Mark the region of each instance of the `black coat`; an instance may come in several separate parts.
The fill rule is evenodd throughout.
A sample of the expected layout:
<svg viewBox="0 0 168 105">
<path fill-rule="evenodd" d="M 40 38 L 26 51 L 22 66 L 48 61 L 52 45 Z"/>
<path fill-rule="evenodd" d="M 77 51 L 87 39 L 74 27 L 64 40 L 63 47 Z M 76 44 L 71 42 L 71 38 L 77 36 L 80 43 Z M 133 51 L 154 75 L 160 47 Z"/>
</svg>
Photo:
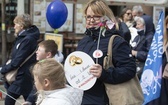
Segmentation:
<svg viewBox="0 0 168 105">
<path fill-rule="evenodd" d="M 144 62 L 145 63 L 147 57 L 152 41 L 154 34 L 155 29 L 154 31 L 154 29 L 153 22 L 151 17 L 147 15 L 142 16 L 143 20 L 144 18 L 145 24 L 145 30 L 139 31 L 138 34 L 133 41 L 133 42 L 135 45 L 132 49 L 138 52 L 137 53 L 136 59 L 141 62 Z"/>
<path fill-rule="evenodd" d="M 129 44 L 131 39 L 131 35 L 130 31 L 128 27 L 124 22 L 120 22 L 119 25 L 119 29 L 122 33 L 122 36 Z"/>
<path fill-rule="evenodd" d="M 130 54 L 131 54 L 131 49 L 129 45 L 123 38 L 118 37 L 114 39 L 112 51 L 113 55 L 113 64 L 115 68 L 111 67 L 107 70 L 108 71 L 103 70 L 101 77 L 97 79 L 97 80 L 94 86 L 90 89 L 86 91 L 84 91 L 83 102 L 82 100 L 82 105 L 106 105 L 108 102 L 108 98 L 105 91 L 104 82 L 113 84 L 117 84 L 122 83 L 131 79 L 135 76 L 136 72 L 136 67 L 134 59 Z M 86 53 L 96 62 L 96 60 L 97 59 L 93 58 L 93 53 L 97 48 L 98 39 L 99 33 L 99 29 L 95 30 L 96 29 L 87 29 L 86 31 L 86 35 L 78 44 L 77 50 L 80 51 L 82 51 Z M 97 60 L 100 65 L 103 65 L 103 59 L 107 54 L 108 43 L 111 36 L 115 34 L 119 34 L 119 32 L 114 29 L 110 30 L 107 30 L 105 34 L 105 37 L 101 35 L 99 49 L 100 50 L 103 52 L 103 56 Z"/>
<path fill-rule="evenodd" d="M 4 74 L 8 72 L 13 70 L 14 69 L 18 68 L 21 64 L 28 56 L 34 52 L 37 47 L 37 41 L 39 38 L 40 33 L 39 32 L 38 28 L 35 26 L 33 26 L 28 29 L 27 29 L 17 37 L 14 45 L 12 51 L 11 59 L 12 59 L 11 63 L 7 64 L 9 65 L 4 65 L 2 68 L 1 73 Z M 18 74 L 17 72 L 16 80 L 10 85 L 7 83 L 5 83 L 5 88 L 12 93 L 14 93 L 20 95 L 28 95 L 31 90 L 33 85 L 32 76 L 29 70 L 33 63 L 34 64 L 36 61 L 36 57 L 34 53 L 34 56 L 29 59 L 25 64 L 18 69 Z"/>
</svg>

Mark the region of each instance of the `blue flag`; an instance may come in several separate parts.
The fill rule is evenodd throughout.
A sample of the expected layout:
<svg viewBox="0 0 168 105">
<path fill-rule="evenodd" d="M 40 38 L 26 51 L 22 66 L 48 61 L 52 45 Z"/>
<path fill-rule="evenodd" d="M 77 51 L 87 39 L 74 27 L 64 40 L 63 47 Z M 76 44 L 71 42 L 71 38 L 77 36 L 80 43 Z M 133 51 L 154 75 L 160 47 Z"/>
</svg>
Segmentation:
<svg viewBox="0 0 168 105">
<path fill-rule="evenodd" d="M 153 39 L 148 54 L 143 71 L 140 82 L 141 86 L 144 96 L 144 101 L 143 105 L 144 105 L 155 99 L 159 98 L 160 96 L 161 85 L 162 71 L 162 63 L 163 45 L 163 31 L 164 15 L 163 11 L 161 12 L 160 13 L 160 17 L 158 21 L 157 28 L 156 26 L 156 31 L 153 37 Z"/>
</svg>

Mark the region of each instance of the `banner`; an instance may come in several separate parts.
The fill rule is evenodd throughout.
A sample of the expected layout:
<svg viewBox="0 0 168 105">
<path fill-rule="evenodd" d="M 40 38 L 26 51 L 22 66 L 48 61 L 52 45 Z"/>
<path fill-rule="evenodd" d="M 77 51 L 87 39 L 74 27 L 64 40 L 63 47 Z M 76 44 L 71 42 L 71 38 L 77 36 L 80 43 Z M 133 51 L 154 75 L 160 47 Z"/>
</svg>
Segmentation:
<svg viewBox="0 0 168 105">
<path fill-rule="evenodd" d="M 148 55 L 145 64 L 142 76 L 141 77 L 140 83 L 141 85 L 144 96 L 144 101 L 143 105 L 144 105 L 153 100 L 158 98 L 160 95 L 161 86 L 162 70 L 162 63 L 163 45 L 163 31 L 164 15 L 163 11 L 161 12 L 160 13 L 160 17 L 158 21 L 158 23 L 155 34 L 154 35 L 150 49 L 148 53 Z"/>
</svg>

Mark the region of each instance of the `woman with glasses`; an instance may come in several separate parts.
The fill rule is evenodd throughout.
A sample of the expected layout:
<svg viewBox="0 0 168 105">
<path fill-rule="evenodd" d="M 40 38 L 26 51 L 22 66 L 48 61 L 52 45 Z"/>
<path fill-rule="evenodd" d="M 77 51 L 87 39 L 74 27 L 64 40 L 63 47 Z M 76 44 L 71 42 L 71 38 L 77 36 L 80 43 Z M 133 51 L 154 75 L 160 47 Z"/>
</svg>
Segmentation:
<svg viewBox="0 0 168 105">
<path fill-rule="evenodd" d="M 130 33 L 129 32 L 130 36 L 130 40 L 129 41 L 130 45 L 131 45 L 134 38 L 138 35 L 137 32 L 136 28 L 134 27 L 135 25 L 135 23 L 132 16 L 132 12 L 130 8 L 124 8 L 121 13 L 120 17 L 120 21 L 125 23 L 126 24 L 128 28 Z"/>
<path fill-rule="evenodd" d="M 125 22 L 128 27 L 129 28 L 134 26 L 134 23 L 132 15 L 132 10 L 129 8 L 124 8 L 122 11 L 120 16 L 122 21 Z"/>
<path fill-rule="evenodd" d="M 107 55 L 107 51 L 109 40 L 111 36 L 116 34 L 119 35 L 123 32 L 119 31 L 119 29 L 118 24 L 115 17 L 114 17 L 113 13 L 106 3 L 100 0 L 91 0 L 87 5 L 84 11 L 85 16 L 86 20 L 86 30 L 84 38 L 80 40 L 77 47 L 77 51 L 81 51 L 86 53 L 94 60 L 95 64 L 91 66 L 90 71 L 91 74 L 95 77 L 97 77 L 97 80 L 93 87 L 88 90 L 84 91 L 84 97 L 83 95 L 82 105 L 108 105 L 109 101 L 106 93 L 104 83 L 114 84 L 118 84 L 126 82 L 135 77 L 136 73 L 136 67 L 134 59 L 131 55 L 131 50 L 129 44 L 121 37 L 116 37 L 114 40 L 112 50 L 111 48 L 113 55 L 113 63 L 114 67 L 111 67 L 105 70 L 103 67 L 103 60 L 106 55 Z M 95 52 L 99 53 L 99 57 L 96 56 Z M 123 101 L 122 98 L 118 101 Z"/>
</svg>

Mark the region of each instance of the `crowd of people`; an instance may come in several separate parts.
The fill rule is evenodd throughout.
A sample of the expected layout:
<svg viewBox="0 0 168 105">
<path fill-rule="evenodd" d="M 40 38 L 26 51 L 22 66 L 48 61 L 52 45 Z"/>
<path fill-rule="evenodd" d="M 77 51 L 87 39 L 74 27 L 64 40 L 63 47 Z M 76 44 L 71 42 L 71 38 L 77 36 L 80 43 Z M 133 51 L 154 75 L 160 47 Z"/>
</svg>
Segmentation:
<svg viewBox="0 0 168 105">
<path fill-rule="evenodd" d="M 46 104 L 55 105 L 109 105 L 109 99 L 107 95 L 104 83 L 113 84 L 119 84 L 126 83 L 132 79 L 137 76 L 141 79 L 141 75 L 143 72 L 144 65 L 151 45 L 155 30 L 152 17 L 144 13 L 141 6 L 133 6 L 133 8 L 123 8 L 119 17 L 117 19 L 109 7 L 103 0 L 90 0 L 87 4 L 84 10 L 85 20 L 86 18 L 86 30 L 83 39 L 80 40 L 76 49 L 76 51 L 81 51 L 86 53 L 92 58 L 95 63 L 91 66 L 89 70 L 92 75 L 97 78 L 95 84 L 89 89 L 84 91 L 73 87 L 68 84 L 65 77 L 65 73 L 63 65 L 64 57 L 62 53 L 58 50 L 58 46 L 54 40 L 45 40 L 38 43 L 40 33 L 38 28 L 32 24 L 32 19 L 31 21 L 30 15 L 26 14 L 19 15 L 15 17 L 14 22 L 15 35 L 16 39 L 14 45 L 12 49 L 10 62 L 8 62 L 2 66 L 0 73 L 4 75 L 9 72 L 13 70 L 18 68 L 18 70 L 15 81 L 11 83 L 5 82 L 4 85 L 6 89 L 7 94 L 5 98 L 5 105 L 15 105 L 17 99 L 22 95 L 25 101 L 22 105 L 48 105 Z M 164 105 L 168 104 L 168 80 L 162 77 L 161 88 L 161 96 L 147 104 L 150 105 Z M 117 35 L 121 36 L 114 39 L 113 45 L 111 49 L 112 51 L 112 62 L 114 66 L 106 69 L 103 66 L 104 57 L 107 55 L 107 52 L 109 40 L 113 35 Z M 168 51 L 168 15 L 165 19 L 164 30 L 164 42 L 163 46 L 167 49 L 164 51 Z M 94 52 L 99 50 L 102 54 L 99 58 L 93 57 Z M 36 53 L 21 66 L 20 66 L 24 60 L 32 54 L 36 49 Z M 165 53 L 163 53 L 163 71 L 165 66 L 167 62 Z M 108 24 L 105 24 L 105 30 L 102 31 L 102 27 L 100 23 L 108 21 Z M 143 101 L 141 99 L 140 104 L 134 103 L 124 103 L 130 105 L 142 105 Z M 103 16 L 106 20 L 101 21 Z M 123 101 L 122 98 L 118 101 Z"/>
</svg>

